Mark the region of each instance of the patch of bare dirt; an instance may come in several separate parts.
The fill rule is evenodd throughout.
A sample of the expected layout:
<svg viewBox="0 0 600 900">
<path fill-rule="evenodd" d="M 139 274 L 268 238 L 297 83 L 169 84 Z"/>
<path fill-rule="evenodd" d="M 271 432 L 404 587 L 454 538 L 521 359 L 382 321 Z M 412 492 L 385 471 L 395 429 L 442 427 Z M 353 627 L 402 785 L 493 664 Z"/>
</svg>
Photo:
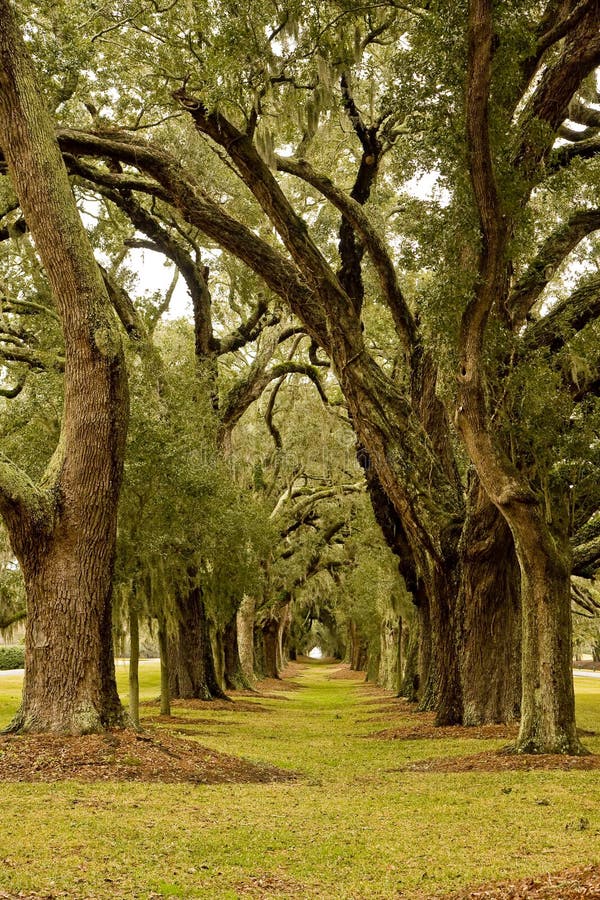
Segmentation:
<svg viewBox="0 0 600 900">
<path fill-rule="evenodd" d="M 174 783 L 187 782 L 203 784 L 232 783 L 265 783 L 294 781 L 297 775 L 268 765 L 257 765 L 236 757 L 215 752 L 192 741 L 151 730 L 142 733 L 126 730 L 96 735 L 64 736 L 40 734 L 0 736 L 0 780 L 8 782 L 48 782 L 61 780 L 96 781 L 132 781 Z"/>
<path fill-rule="evenodd" d="M 555 873 L 542 875 L 513 882 L 497 883 L 446 895 L 438 900 L 582 900 L 598 900 L 600 896 L 600 865 L 588 865 Z"/>
<path fill-rule="evenodd" d="M 466 756 L 432 758 L 408 764 L 392 771 L 405 772 L 420 772 L 443 773 L 519 771 L 542 770 L 570 770 L 587 771 L 600 770 L 600 755 L 592 754 L 580 756 L 545 754 L 520 754 L 504 750 L 486 751 L 477 754 Z"/>
</svg>

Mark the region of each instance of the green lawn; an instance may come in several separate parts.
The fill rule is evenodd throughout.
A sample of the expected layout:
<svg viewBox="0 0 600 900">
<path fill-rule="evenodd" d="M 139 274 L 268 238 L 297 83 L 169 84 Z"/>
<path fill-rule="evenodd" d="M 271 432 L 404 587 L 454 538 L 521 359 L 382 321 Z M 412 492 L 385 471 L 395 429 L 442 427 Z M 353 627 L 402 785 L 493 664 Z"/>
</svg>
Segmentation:
<svg viewBox="0 0 600 900">
<path fill-rule="evenodd" d="M 122 898 L 176 897 L 195 898 L 382 898 L 428 896 L 483 881 L 533 874 L 600 860 L 600 792 L 598 772 L 562 772 L 434 774 L 395 772 L 404 762 L 440 755 L 468 754 L 503 743 L 471 740 L 387 741 L 365 739 L 370 732 L 386 727 L 369 698 L 354 681 L 328 679 L 329 667 L 315 663 L 297 678 L 303 689 L 257 701 L 267 712 L 212 711 L 201 742 L 212 748 L 299 771 L 301 778 L 292 784 L 208 786 L 98 783 L 3 784 L 0 838 L 0 890 L 66 891 L 68 897 Z M 580 727 L 600 732 L 600 681 L 576 679 Z M 18 678 L 0 676 L 0 725 L 8 721 L 18 698 Z M 143 697 L 157 696 L 158 666 L 145 663 L 141 671 Z M 588 737 L 587 747 L 600 753 L 600 738 Z M 119 685 L 126 690 L 126 669 L 119 669 Z M 206 710 L 185 713 L 206 720 Z"/>
</svg>

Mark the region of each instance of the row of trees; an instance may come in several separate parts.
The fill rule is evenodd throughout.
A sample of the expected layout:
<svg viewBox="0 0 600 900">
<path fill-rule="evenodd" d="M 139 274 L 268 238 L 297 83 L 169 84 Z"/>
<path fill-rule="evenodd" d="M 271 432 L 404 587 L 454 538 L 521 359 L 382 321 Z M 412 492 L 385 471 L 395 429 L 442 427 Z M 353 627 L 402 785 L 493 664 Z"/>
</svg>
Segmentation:
<svg viewBox="0 0 600 900">
<path fill-rule="evenodd" d="M 310 380 L 327 400 L 322 381 L 334 386 L 353 432 L 372 508 L 416 608 L 420 637 L 418 696 L 443 724 L 521 719 L 518 751 L 578 752 L 571 672 L 571 575 L 592 576 L 598 562 L 597 320 L 599 289 L 594 238 L 598 225 L 597 133 L 600 123 L 595 69 L 600 60 L 597 6 L 592 0 L 502 3 L 321 3 L 220 3 L 218 21 L 209 5 L 140 3 L 90 12 L 86 4 L 21 3 L 26 47 L 7 1 L 0 6 L 2 68 L 0 138 L 16 199 L 6 205 L 6 238 L 36 242 L 64 335 L 64 353 L 51 359 L 10 321 L 4 342 L 4 360 L 64 369 L 64 405 L 57 450 L 36 483 L 7 459 L 1 468 L 1 510 L 25 579 L 28 602 L 27 675 L 19 728 L 96 729 L 122 721 L 110 665 L 110 597 L 127 415 L 127 386 L 121 342 L 123 328 L 137 352 L 149 409 L 170 397 L 173 423 L 203 408 L 202 446 L 220 459 L 234 454 L 235 426 L 270 385 L 265 418 L 276 449 L 283 443 L 273 416 L 283 379 L 294 373 Z M 193 377 L 173 393 L 148 320 L 129 298 L 124 262 L 131 247 L 148 247 L 170 259 L 185 281 L 194 309 Z M 200 523 L 176 539 L 177 572 L 168 574 L 182 624 L 173 657 L 190 658 L 189 636 L 199 645 L 204 602 L 198 586 L 214 576 L 202 546 L 208 530 Z M 299 536 L 317 521 L 316 544 L 303 569 L 278 581 L 277 566 L 263 574 L 279 636 L 283 611 L 349 525 L 314 513 L 277 528 L 291 559 Z M 171 536 L 166 534 L 156 561 L 149 546 L 127 552 L 129 607 L 152 602 L 147 585 Z M 92 240 L 111 258 L 102 278 L 73 200 L 72 185 L 81 202 L 100 201 L 100 224 Z M 438 181 L 430 198 L 415 197 L 406 184 L 424 170 Z M 304 486 L 296 474 L 267 517 L 273 521 Z M 12 314 L 22 313 L 39 275 L 27 274 Z M 193 451 L 167 434 L 165 457 Z M 244 312 L 233 332 L 222 309 Z M 246 546 L 227 560 L 238 571 Z M 354 473 L 337 493 L 354 490 Z M 328 577 L 344 566 L 333 556 Z M 241 600 L 238 583 L 228 612 Z"/>
</svg>

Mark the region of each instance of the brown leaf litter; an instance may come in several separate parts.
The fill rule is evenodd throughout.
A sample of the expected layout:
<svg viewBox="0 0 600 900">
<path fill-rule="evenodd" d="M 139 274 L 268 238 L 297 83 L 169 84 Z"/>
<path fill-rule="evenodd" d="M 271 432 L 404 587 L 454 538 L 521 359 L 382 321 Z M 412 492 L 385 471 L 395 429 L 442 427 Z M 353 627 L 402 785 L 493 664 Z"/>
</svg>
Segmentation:
<svg viewBox="0 0 600 900">
<path fill-rule="evenodd" d="M 515 881 L 485 885 L 448 894 L 437 900 L 584 900 L 600 900 L 600 865 L 594 864 L 561 871 L 561 872 L 544 874 Z M 427 895 L 421 895 L 426 900 Z"/>
<path fill-rule="evenodd" d="M 289 782 L 297 779 L 295 774 L 269 765 L 257 764 L 203 747 L 195 741 L 173 736 L 163 731 L 149 730 L 141 732 L 127 730 L 79 736 L 41 734 L 0 735 L 0 780 L 7 782 L 50 782 L 62 780 L 94 781 L 126 781 L 176 783 L 188 782 L 200 784 Z"/>
<path fill-rule="evenodd" d="M 594 754 L 575 756 L 556 754 L 524 754 L 513 752 L 509 748 L 498 750 L 486 751 L 471 755 L 463 756 L 431 758 L 406 764 L 405 766 L 390 771 L 401 772 L 452 773 L 479 772 L 529 771 L 537 770 L 590 771 L 600 770 L 600 755 Z"/>
</svg>

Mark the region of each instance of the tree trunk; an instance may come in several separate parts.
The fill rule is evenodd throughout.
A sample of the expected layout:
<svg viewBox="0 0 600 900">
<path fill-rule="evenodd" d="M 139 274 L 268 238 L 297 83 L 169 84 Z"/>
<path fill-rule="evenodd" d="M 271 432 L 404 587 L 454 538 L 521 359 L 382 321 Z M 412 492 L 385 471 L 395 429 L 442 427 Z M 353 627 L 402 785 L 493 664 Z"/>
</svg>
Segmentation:
<svg viewBox="0 0 600 900">
<path fill-rule="evenodd" d="M 417 696 L 420 711 L 430 711 L 435 709 L 437 704 L 437 682 L 432 661 L 432 643 L 429 601 L 425 591 L 421 589 L 416 606 L 416 617 L 418 628 L 417 675 Z"/>
<path fill-rule="evenodd" d="M 175 699 L 196 699 L 209 700 L 217 698 L 227 699 L 217 680 L 205 607 L 200 587 L 196 586 L 189 589 L 186 594 L 178 593 L 176 599 L 178 618 L 176 629 L 169 643 L 169 684 L 171 697 Z"/>
<path fill-rule="evenodd" d="M 404 631 L 403 619 L 399 615 L 397 622 L 396 664 L 395 665 L 395 682 L 392 689 L 399 697 L 401 689 L 403 672 L 403 663 L 404 643 L 403 639 Z"/>
<path fill-rule="evenodd" d="M 280 672 L 284 669 L 288 660 L 286 648 L 292 617 L 291 603 L 287 603 L 281 611 L 281 615 L 279 623 L 277 650 L 277 667 Z"/>
<path fill-rule="evenodd" d="M 0 465 L 0 508 L 24 576 L 27 595 L 26 665 L 22 705 L 11 729 L 79 733 L 123 725 L 127 722 L 116 691 L 111 631 L 111 590 L 116 538 L 116 513 L 123 466 L 128 410 L 127 381 L 118 327 L 74 199 L 64 163 L 54 135 L 54 125 L 39 94 L 25 44 L 15 24 L 9 0 L 0 0 L 0 140 L 14 188 L 48 277 L 62 325 L 65 342 L 65 398 L 60 443 L 38 489 L 6 459 Z"/>
<path fill-rule="evenodd" d="M 505 520 L 476 482 L 471 491 L 470 506 L 461 541 L 462 571 L 460 592 L 462 613 L 461 644 L 460 650 L 463 699 L 463 724 L 508 723 L 519 719 L 521 692 L 521 644 L 520 573 L 511 532 Z"/>
<path fill-rule="evenodd" d="M 355 671 L 366 671 L 368 656 L 368 648 L 367 643 L 356 623 L 352 619 L 349 624 L 349 656 L 350 668 Z"/>
<path fill-rule="evenodd" d="M 570 585 L 571 560 L 568 540 L 550 532 L 541 512 L 535 508 L 517 510 L 512 523 L 521 571 L 523 620 L 522 643 L 522 694 L 521 725 L 516 747 L 517 752 L 576 754 L 585 752 L 576 734 L 572 658 L 571 590 Z"/>
<path fill-rule="evenodd" d="M 223 634 L 224 664 L 224 681 L 226 690 L 232 690 L 251 689 L 251 684 L 245 675 L 242 666 L 238 646 L 237 613 L 225 627 Z"/>
<path fill-rule="evenodd" d="M 158 635 L 160 659 L 160 715 L 171 716 L 169 674 L 169 664 L 168 637 L 166 624 L 164 616 L 162 614 L 158 619 Z"/>
<path fill-rule="evenodd" d="M 139 622 L 138 611 L 132 598 L 130 596 L 129 603 L 129 627 L 130 641 L 129 680 L 129 715 L 135 728 L 140 728 L 139 715 Z"/>
<path fill-rule="evenodd" d="M 261 626 L 255 624 L 253 631 L 253 644 L 254 666 L 254 672 L 257 679 L 261 680 L 266 677 L 266 660 L 264 634 Z"/>
<path fill-rule="evenodd" d="M 456 617 L 458 596 L 457 565 L 452 562 L 450 565 L 436 566 L 433 575 L 433 585 L 429 592 L 430 598 L 431 646 L 432 661 L 430 678 L 436 678 L 435 694 L 437 698 L 436 709 L 436 725 L 441 726 L 460 724 L 462 720 L 462 697 L 457 646 L 458 631 Z"/>
<path fill-rule="evenodd" d="M 19 546 L 28 599 L 28 613 L 25 642 L 25 676 L 22 703 L 16 717 L 9 727 L 11 731 L 44 731 L 79 734 L 124 726 L 128 722 L 117 693 L 111 635 L 111 582 L 100 578 L 100 573 L 110 571 L 112 563 L 102 558 L 102 547 L 89 543 L 84 548 L 71 539 L 67 547 L 55 539 L 49 547 L 41 545 L 32 548 L 26 560 Z M 95 572 L 96 577 L 89 579 L 89 572 Z"/>
<path fill-rule="evenodd" d="M 377 677 L 378 684 L 385 689 L 397 692 L 399 688 L 399 667 L 401 663 L 401 639 L 402 619 L 390 614 L 381 622 L 380 637 L 379 670 Z"/>
<path fill-rule="evenodd" d="M 270 617 L 262 626 L 262 630 L 264 646 L 264 660 L 265 676 L 268 678 L 279 679 L 278 658 L 280 633 L 279 628 L 279 620 Z"/>
<path fill-rule="evenodd" d="M 251 684 L 255 676 L 254 649 L 254 619 L 256 602 L 254 597 L 244 595 L 237 613 L 237 622 L 238 650 L 243 673 L 248 682 Z"/>
<path fill-rule="evenodd" d="M 419 680 L 420 708 L 424 710 L 437 710 L 437 725 L 457 724 L 462 718 L 462 704 L 457 647 L 458 549 L 462 507 L 451 498 L 458 481 L 445 440 L 446 424 L 434 391 L 435 377 L 422 366 L 422 390 L 420 416 L 427 428 L 437 452 L 436 466 L 441 487 L 447 495 L 447 506 L 456 505 L 455 522 L 442 528 L 441 521 L 430 517 L 430 531 L 424 533 L 422 524 L 409 525 L 399 511 L 413 508 L 406 495 L 406 487 L 389 465 L 391 460 L 402 457 L 401 450 L 391 453 L 397 424 L 391 414 L 388 420 L 379 422 L 379 427 L 390 438 L 383 469 L 376 468 L 378 455 L 372 456 L 361 446 L 358 451 L 358 460 L 364 470 L 369 494 L 376 519 L 390 548 L 398 556 L 400 573 L 419 610 L 421 647 Z M 361 391 L 366 405 L 372 403 L 372 396 L 366 386 L 373 375 L 366 366 Z M 359 426 L 365 411 L 356 411 L 355 417 Z M 389 391 L 384 380 L 381 385 L 384 398 Z M 437 552 L 433 552 L 436 539 L 439 544 Z"/>
<path fill-rule="evenodd" d="M 214 669 L 216 681 L 222 691 L 225 687 L 224 674 L 225 659 L 224 658 L 223 633 L 219 628 L 209 625 L 208 632 L 210 640 L 211 654 L 211 658 L 214 664 Z"/>
<path fill-rule="evenodd" d="M 418 622 L 415 617 L 410 627 L 406 624 L 403 628 L 402 645 L 403 656 L 404 662 L 400 687 L 398 694 L 411 702 L 417 702 L 418 696 L 419 678 L 418 671 L 419 635 L 419 629 Z"/>
</svg>

